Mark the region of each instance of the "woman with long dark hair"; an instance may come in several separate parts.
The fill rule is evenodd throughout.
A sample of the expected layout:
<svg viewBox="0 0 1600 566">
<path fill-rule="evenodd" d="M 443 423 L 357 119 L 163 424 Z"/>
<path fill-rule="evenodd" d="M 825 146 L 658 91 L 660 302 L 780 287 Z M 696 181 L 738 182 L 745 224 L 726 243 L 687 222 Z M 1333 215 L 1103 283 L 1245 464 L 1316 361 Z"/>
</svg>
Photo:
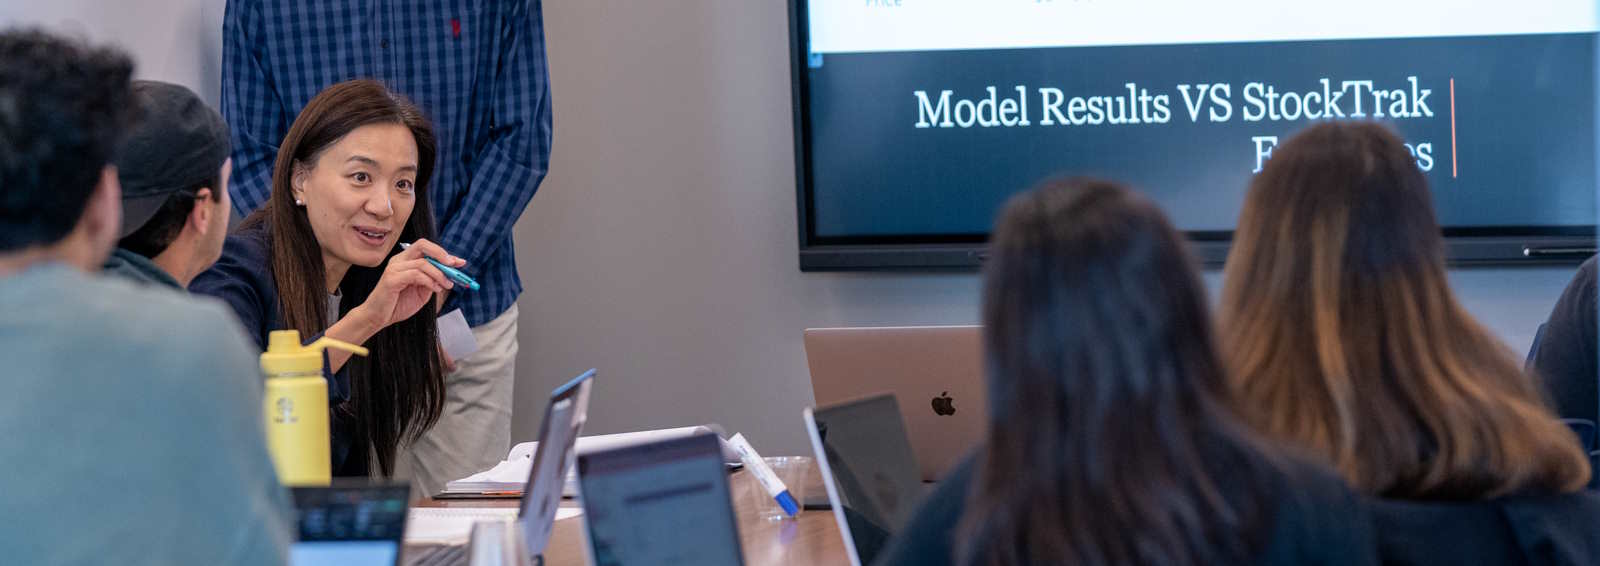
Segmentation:
<svg viewBox="0 0 1600 566">
<path fill-rule="evenodd" d="M 983 314 L 989 413 L 987 443 L 948 476 L 887 552 L 889 564 L 1021 565 L 1030 564 L 1366 564 L 1375 561 L 1367 519 L 1353 494 L 1329 471 L 1275 451 L 1251 434 L 1226 407 L 1226 380 L 1214 346 L 1205 293 L 1179 235 L 1152 202 L 1114 183 L 1088 180 L 1056 180 L 1012 199 L 999 218 L 985 269 Z"/>
<path fill-rule="evenodd" d="M 1526 524 L 1513 536 L 1509 509 L 1543 506 L 1510 496 L 1554 497 L 1557 508 L 1537 512 L 1540 525 L 1571 525 L 1573 539 L 1593 545 L 1590 557 L 1600 557 L 1600 508 L 1591 497 L 1562 497 L 1582 489 L 1592 473 L 1576 436 L 1557 419 L 1514 355 L 1456 302 L 1446 275 L 1444 244 L 1427 180 L 1398 136 L 1378 123 L 1333 123 L 1312 126 L 1281 145 L 1250 185 L 1225 273 L 1221 313 L 1224 359 L 1230 367 L 1236 407 L 1248 423 L 1271 438 L 1301 447 L 1329 462 L 1356 491 L 1377 497 L 1381 539 L 1407 536 L 1406 542 L 1382 545 L 1432 556 L 1436 563 L 1497 563 L 1487 558 L 1532 540 Z M 1417 519 L 1401 502 L 1482 502 L 1485 506 L 1452 508 L 1442 523 Z"/>
<path fill-rule="evenodd" d="M 271 330 L 296 329 L 308 341 L 322 334 L 370 348 L 370 357 L 329 352 L 334 402 L 332 427 L 335 476 L 392 475 L 397 448 L 416 439 L 438 419 L 444 401 L 443 364 L 437 346 L 435 295 L 454 286 L 424 255 L 457 267 L 465 263 L 427 240 L 435 234 L 427 190 L 435 161 L 435 138 L 426 119 L 415 106 L 372 80 L 353 80 L 333 85 L 311 100 L 295 120 L 281 144 L 273 172 L 270 200 L 228 237 L 221 260 L 192 283 L 191 290 L 225 299 L 263 348 Z M 398 244 L 415 242 L 407 251 Z"/>
</svg>

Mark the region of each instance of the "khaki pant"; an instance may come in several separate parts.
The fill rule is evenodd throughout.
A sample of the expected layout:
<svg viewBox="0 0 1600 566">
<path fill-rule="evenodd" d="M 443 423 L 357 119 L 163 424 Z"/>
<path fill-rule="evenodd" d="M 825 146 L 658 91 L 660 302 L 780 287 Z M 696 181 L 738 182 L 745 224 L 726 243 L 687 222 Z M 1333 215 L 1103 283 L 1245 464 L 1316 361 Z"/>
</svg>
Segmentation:
<svg viewBox="0 0 1600 566">
<path fill-rule="evenodd" d="M 457 370 L 445 376 L 446 401 L 439 421 L 412 446 L 400 448 L 395 478 L 411 480 L 414 497 L 428 497 L 440 492 L 446 483 L 492 467 L 506 457 L 510 448 L 515 359 L 518 351 L 517 332 L 518 307 L 514 305 L 505 313 L 483 325 L 471 329 L 480 348 L 465 359 L 455 360 Z"/>
</svg>

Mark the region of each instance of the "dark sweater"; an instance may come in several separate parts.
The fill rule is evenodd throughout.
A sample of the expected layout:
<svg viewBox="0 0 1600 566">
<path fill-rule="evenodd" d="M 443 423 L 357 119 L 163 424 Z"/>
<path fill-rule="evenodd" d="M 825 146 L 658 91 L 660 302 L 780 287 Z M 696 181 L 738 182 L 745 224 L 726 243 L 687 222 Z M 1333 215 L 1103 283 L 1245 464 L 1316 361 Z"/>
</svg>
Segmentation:
<svg viewBox="0 0 1600 566">
<path fill-rule="evenodd" d="M 1454 503 L 1426 503 L 1383 500 L 1372 504 L 1380 552 L 1385 564 L 1398 566 L 1499 565 L 1575 566 L 1600 564 L 1600 493 L 1584 492 L 1566 495 L 1509 497 L 1490 501 Z"/>
<path fill-rule="evenodd" d="M 1558 414 L 1563 418 L 1600 420 L 1600 387 L 1596 387 L 1600 376 L 1597 361 L 1597 337 L 1596 288 L 1597 270 L 1596 259 L 1591 257 L 1579 269 L 1554 307 L 1530 356 L 1531 370 L 1541 378 Z"/>
<path fill-rule="evenodd" d="M 1262 486 L 1275 492 L 1266 499 L 1279 502 L 1266 529 L 1269 534 L 1265 547 L 1254 564 L 1269 565 L 1343 565 L 1358 566 L 1378 564 L 1369 513 L 1363 503 L 1330 471 L 1297 461 L 1287 461 L 1286 471 L 1276 487 Z M 875 562 L 879 566 L 891 565 L 942 566 L 952 564 L 956 525 L 960 522 L 975 473 L 975 458 L 970 456 L 945 477 Z"/>
<path fill-rule="evenodd" d="M 258 226 L 231 234 L 226 238 L 222 255 L 215 265 L 195 278 L 188 287 L 192 293 L 216 296 L 230 306 L 249 335 L 256 340 L 258 348 L 265 349 L 271 331 L 286 329 L 273 275 L 270 267 L 269 236 L 266 226 Z M 368 476 L 367 450 L 352 450 L 356 442 L 358 424 L 348 404 L 350 397 L 350 380 L 346 367 L 333 374 L 329 382 L 329 393 L 332 467 L 334 476 Z M 320 334 L 303 338 L 307 344 L 319 338 Z"/>
</svg>

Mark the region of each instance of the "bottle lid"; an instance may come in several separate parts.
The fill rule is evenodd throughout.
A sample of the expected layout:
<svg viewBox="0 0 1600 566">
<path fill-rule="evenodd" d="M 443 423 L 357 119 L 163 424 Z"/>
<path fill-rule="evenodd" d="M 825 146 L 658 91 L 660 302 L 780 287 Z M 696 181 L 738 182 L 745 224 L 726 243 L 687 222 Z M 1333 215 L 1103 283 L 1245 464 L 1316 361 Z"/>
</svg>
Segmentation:
<svg viewBox="0 0 1600 566">
<path fill-rule="evenodd" d="M 325 348 L 331 347 L 347 351 L 357 355 L 367 356 L 368 349 L 324 336 L 311 344 L 302 345 L 299 332 L 295 330 L 280 330 L 269 333 L 268 349 L 260 356 L 260 364 L 264 373 L 269 375 L 320 373 L 323 368 L 323 358 L 322 353 Z"/>
</svg>

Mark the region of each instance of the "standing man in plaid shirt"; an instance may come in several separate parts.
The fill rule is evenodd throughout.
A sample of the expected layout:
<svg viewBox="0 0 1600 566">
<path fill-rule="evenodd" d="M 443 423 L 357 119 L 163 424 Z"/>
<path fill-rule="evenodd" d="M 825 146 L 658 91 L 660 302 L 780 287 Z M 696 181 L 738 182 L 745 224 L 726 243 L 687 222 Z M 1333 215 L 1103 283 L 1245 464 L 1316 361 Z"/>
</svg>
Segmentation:
<svg viewBox="0 0 1600 566">
<path fill-rule="evenodd" d="M 517 350 L 517 298 L 522 288 L 514 260 L 512 228 L 547 172 L 551 138 L 551 112 L 540 0 L 228 0 L 225 13 L 221 109 L 233 132 L 233 204 L 244 215 L 266 202 L 278 144 L 300 109 L 323 88 L 348 79 L 371 76 L 420 105 L 434 123 L 438 141 L 438 161 L 430 191 L 443 248 L 468 261 L 464 270 L 482 284 L 482 290 L 453 292 L 441 313 L 460 307 L 479 345 L 479 351 L 455 363 L 446 377 L 447 401 L 439 422 L 399 459 L 397 476 L 409 475 L 424 494 L 433 495 L 448 481 L 491 467 L 509 451 L 514 360 Z"/>
</svg>

